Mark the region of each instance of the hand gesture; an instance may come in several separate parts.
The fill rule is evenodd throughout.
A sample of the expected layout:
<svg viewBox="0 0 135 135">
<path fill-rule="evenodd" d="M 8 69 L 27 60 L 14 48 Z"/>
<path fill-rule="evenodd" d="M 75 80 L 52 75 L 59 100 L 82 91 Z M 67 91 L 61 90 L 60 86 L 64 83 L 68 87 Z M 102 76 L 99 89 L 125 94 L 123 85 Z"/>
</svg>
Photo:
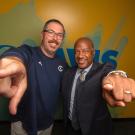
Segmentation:
<svg viewBox="0 0 135 135">
<path fill-rule="evenodd" d="M 15 115 L 17 111 L 17 107 L 26 89 L 27 85 L 27 78 L 26 69 L 23 63 L 19 58 L 15 57 L 5 57 L 0 60 L 0 95 L 10 98 L 9 106 L 9 110 L 11 114 Z"/>
<path fill-rule="evenodd" d="M 131 102 L 135 97 L 135 81 L 133 79 L 129 78 L 123 77 L 119 75 L 111 74 L 113 75 L 110 75 L 104 78 L 103 81 L 102 85 L 103 89 L 103 96 L 106 100 L 109 105 L 114 106 L 126 106 L 126 103 Z"/>
</svg>

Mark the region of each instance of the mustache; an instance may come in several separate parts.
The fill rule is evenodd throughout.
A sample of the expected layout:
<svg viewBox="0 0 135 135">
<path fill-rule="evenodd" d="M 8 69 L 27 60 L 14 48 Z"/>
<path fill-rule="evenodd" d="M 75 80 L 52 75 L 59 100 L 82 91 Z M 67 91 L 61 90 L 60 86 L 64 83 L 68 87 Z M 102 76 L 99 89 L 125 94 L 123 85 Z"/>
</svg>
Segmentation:
<svg viewBox="0 0 135 135">
<path fill-rule="evenodd" d="M 48 43 L 55 43 L 56 45 L 60 44 L 55 40 L 49 40 Z"/>
<path fill-rule="evenodd" d="M 76 58 L 77 61 L 83 60 L 87 60 L 87 58 Z"/>
</svg>

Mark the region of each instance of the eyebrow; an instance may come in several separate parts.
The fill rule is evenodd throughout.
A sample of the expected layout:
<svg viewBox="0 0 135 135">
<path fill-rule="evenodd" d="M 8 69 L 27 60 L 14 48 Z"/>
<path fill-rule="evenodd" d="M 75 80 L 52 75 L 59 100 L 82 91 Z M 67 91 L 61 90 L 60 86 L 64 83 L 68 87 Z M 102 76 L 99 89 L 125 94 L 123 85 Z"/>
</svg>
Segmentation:
<svg viewBox="0 0 135 135">
<path fill-rule="evenodd" d="M 56 33 L 59 33 L 64 34 L 64 30 L 63 32 L 57 32 L 54 30 L 50 28 L 46 28 L 44 31 L 50 30 Z"/>
</svg>

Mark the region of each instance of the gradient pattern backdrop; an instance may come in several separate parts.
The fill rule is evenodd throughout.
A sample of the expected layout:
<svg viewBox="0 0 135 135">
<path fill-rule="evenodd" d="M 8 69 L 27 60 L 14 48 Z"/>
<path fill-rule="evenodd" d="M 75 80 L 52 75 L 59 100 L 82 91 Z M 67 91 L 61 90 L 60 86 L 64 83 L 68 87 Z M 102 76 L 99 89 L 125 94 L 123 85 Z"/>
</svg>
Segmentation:
<svg viewBox="0 0 135 135">
<path fill-rule="evenodd" d="M 135 68 L 135 64 L 134 60 L 135 56 L 134 48 L 135 42 L 135 38 L 134 34 L 135 28 L 135 0 L 101 0 L 103 1 L 97 0 L 56 0 L 58 1 L 50 0 L 0 0 L 0 54 L 12 46 L 15 47 L 19 46 L 24 43 L 26 43 L 32 46 L 36 46 L 40 45 L 40 33 L 44 24 L 47 19 L 54 18 L 58 19 L 64 23 L 66 30 L 66 37 L 63 45 L 58 53 L 62 58 L 67 60 L 69 65 L 72 66 L 75 64 L 74 60 L 73 49 L 73 45 L 75 40 L 81 36 L 86 36 L 91 37 L 95 45 L 96 51 L 95 57 L 95 61 L 98 61 L 102 63 L 107 62 L 107 61 L 113 63 L 114 67 L 120 69 L 125 70 L 131 78 L 135 78 L 135 74 L 134 70 Z M 131 102 L 127 107 L 123 108 L 110 108 L 111 113 L 113 117 L 118 118 L 131 118 L 135 117 L 135 102 Z M 4 98 L 0 98 L 0 120 L 8 120 L 9 118 L 7 105 L 8 101 Z"/>
</svg>

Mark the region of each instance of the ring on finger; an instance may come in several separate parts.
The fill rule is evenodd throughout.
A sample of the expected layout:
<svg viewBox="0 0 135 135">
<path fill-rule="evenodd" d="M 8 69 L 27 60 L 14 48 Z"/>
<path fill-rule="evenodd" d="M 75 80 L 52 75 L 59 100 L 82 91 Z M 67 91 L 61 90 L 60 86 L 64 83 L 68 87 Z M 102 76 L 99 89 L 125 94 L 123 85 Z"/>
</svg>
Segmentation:
<svg viewBox="0 0 135 135">
<path fill-rule="evenodd" d="M 124 90 L 124 93 L 127 94 L 132 94 L 130 90 Z"/>
</svg>

